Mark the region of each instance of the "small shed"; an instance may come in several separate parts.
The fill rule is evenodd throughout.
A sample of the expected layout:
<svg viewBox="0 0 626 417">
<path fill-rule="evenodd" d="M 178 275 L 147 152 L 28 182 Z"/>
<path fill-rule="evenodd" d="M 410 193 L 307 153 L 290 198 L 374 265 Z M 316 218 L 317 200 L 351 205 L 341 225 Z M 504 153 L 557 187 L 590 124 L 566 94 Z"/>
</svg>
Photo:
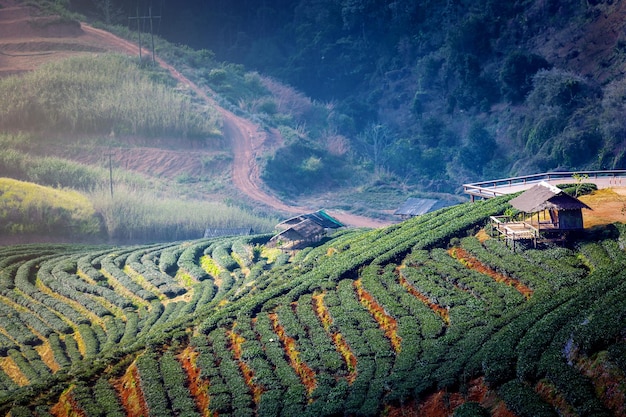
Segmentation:
<svg viewBox="0 0 626 417">
<path fill-rule="evenodd" d="M 569 195 L 557 187 L 549 184 L 545 182 L 541 182 L 511 200 L 510 203 L 516 209 L 530 216 L 530 224 L 536 223 L 538 230 L 565 231 L 573 231 L 583 229 L 583 220 L 582 209 L 591 209 L 588 206 L 576 198 Z M 535 222 L 534 219 L 534 214 L 538 215 Z"/>
<path fill-rule="evenodd" d="M 573 232 L 583 229 L 582 208 L 590 209 L 587 205 L 576 198 L 569 195 L 559 188 L 542 181 L 508 202 L 523 214 L 523 220 L 514 220 L 509 216 L 491 216 L 491 229 L 497 231 L 507 244 L 511 244 L 515 251 L 516 242 L 523 241 L 531 241 L 535 247 L 539 241 L 548 241 L 565 240 L 569 232 Z"/>
<path fill-rule="evenodd" d="M 289 250 L 300 249 L 316 242 L 320 241 L 325 234 L 325 229 L 311 220 L 307 219 L 286 229 L 285 229 L 273 237 L 270 241 L 274 246 Z"/>
<path fill-rule="evenodd" d="M 278 229 L 285 229 L 302 222 L 306 220 L 310 220 L 319 225 L 325 229 L 335 229 L 340 228 L 346 226 L 339 221 L 331 216 L 324 210 L 319 210 L 314 212 L 305 214 L 298 215 L 288 219 L 280 223 L 275 227 Z"/>
<path fill-rule="evenodd" d="M 344 226 L 341 222 L 329 215 L 323 209 L 315 212 L 296 216 L 286 220 L 277 225 L 276 228 L 281 231 L 270 240 L 270 246 L 274 246 L 289 250 L 300 249 L 309 245 L 320 241 L 326 234 L 329 229 L 336 229 Z"/>
<path fill-rule="evenodd" d="M 425 214 L 446 207 L 456 204 L 448 201 L 424 198 L 416 198 L 410 197 L 394 212 L 394 215 L 398 215 L 404 218 L 408 218 Z"/>
</svg>

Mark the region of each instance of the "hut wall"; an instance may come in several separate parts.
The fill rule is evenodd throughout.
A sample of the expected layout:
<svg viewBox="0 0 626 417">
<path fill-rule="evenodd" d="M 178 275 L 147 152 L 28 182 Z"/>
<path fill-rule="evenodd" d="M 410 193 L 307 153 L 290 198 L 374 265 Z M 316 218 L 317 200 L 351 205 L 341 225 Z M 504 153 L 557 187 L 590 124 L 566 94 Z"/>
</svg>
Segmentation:
<svg viewBox="0 0 626 417">
<path fill-rule="evenodd" d="M 582 210 L 564 210 L 558 212 L 559 220 L 559 229 L 564 230 L 574 230 L 583 228 L 583 221 Z"/>
</svg>

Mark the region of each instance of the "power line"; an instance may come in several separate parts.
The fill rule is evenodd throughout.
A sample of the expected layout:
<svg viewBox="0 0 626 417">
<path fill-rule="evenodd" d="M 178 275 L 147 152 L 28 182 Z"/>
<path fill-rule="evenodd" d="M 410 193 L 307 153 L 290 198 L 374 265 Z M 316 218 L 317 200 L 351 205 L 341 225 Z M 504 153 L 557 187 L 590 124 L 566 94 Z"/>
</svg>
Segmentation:
<svg viewBox="0 0 626 417">
<path fill-rule="evenodd" d="M 128 16 L 129 21 L 132 20 L 137 20 L 137 26 L 139 49 L 139 57 L 141 62 L 142 57 L 142 53 L 141 30 L 140 24 L 142 21 L 145 25 L 146 20 L 149 20 L 151 40 L 152 58 L 153 64 L 155 61 L 154 32 L 153 27 L 153 20 L 158 19 L 160 23 L 161 16 L 152 16 L 152 6 L 149 6 L 149 12 L 147 16 L 139 16 L 139 7 L 137 7 L 136 16 Z"/>
</svg>

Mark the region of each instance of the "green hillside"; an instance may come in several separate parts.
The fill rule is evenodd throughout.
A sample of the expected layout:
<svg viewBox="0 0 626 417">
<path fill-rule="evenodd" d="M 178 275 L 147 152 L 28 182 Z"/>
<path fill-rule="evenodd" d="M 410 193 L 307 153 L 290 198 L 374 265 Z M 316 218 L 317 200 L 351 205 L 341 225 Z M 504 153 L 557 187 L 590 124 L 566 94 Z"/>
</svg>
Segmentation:
<svg viewBox="0 0 626 417">
<path fill-rule="evenodd" d="M 267 180 L 279 190 L 288 187 L 272 174 L 290 169 L 297 178 L 301 165 L 286 166 L 283 161 L 290 156 L 304 162 L 308 156 L 320 159 L 322 164 L 333 166 L 332 153 L 321 153 L 342 136 L 350 167 L 370 184 L 382 181 L 392 186 L 400 182 L 419 191 L 455 192 L 460 183 L 563 169 L 568 170 L 625 168 L 624 139 L 624 110 L 620 102 L 624 90 L 625 40 L 624 3 L 610 0 L 576 1 L 534 0 L 501 1 L 347 0 L 276 0 L 259 6 L 249 0 L 234 0 L 226 4 L 216 0 L 184 0 L 162 27 L 164 38 L 213 51 L 218 59 L 238 63 L 295 87 L 315 102 L 327 103 L 331 111 L 303 114 L 299 120 L 306 125 L 307 141 L 300 141 L 275 154 L 267 166 Z M 272 101 L 282 103 L 280 94 Z"/>
<path fill-rule="evenodd" d="M 343 230 L 319 246 L 290 255 L 275 255 L 264 246 L 270 236 L 239 237 L 128 247 L 30 245 L 0 248 L 0 408 L 14 417 L 23 415 L 86 416 L 201 416 L 388 415 L 412 410 L 420 415 L 480 416 L 505 411 L 514 416 L 624 416 L 625 253 L 623 224 L 590 230 L 566 247 L 552 246 L 512 251 L 499 240 L 474 237 L 490 216 L 505 212 L 509 197 L 447 208 L 381 230 Z"/>
<path fill-rule="evenodd" d="M 224 2 L 186 0 L 170 10 L 155 41 L 156 54 L 223 106 L 270 135 L 253 159 L 265 188 L 292 205 L 337 208 L 381 218 L 410 195 L 458 199 L 460 183 L 554 170 L 623 169 L 625 132 L 618 121 L 624 119 L 623 97 L 624 38 L 623 3 L 610 1 L 568 2 L 526 0 L 503 4 L 489 0 L 470 2 L 376 1 L 276 1 L 258 8 L 248 0 Z M 3 132 L 28 132 L 9 147 L 37 155 L 55 154 L 103 166 L 93 155 L 139 148 L 212 152 L 199 156 L 195 165 L 167 176 L 159 172 L 151 190 L 160 189 L 174 198 L 227 200 L 246 211 L 255 203 L 230 187 L 231 148 L 216 109 L 179 85 L 166 71 L 145 62 L 102 53 L 48 64 L 26 75 L 2 79 L 0 95 L 6 104 L 0 111 L 0 127 Z M 128 26 L 128 16 L 139 12 L 125 1 L 115 0 L 94 6 L 90 1 L 52 2 L 36 1 L 45 10 L 62 14 L 67 21 L 87 20 L 96 25 L 119 23 L 106 29 L 136 42 L 135 26 Z M 144 169 L 131 163 L 125 155 L 116 155 L 119 168 Z M 69 14 L 64 5 L 85 15 Z"/>
<path fill-rule="evenodd" d="M 173 82 L 167 78 L 163 72 L 156 69 L 142 70 L 140 64 L 125 56 L 113 54 L 88 55 L 52 61 L 21 77 L 8 77 L 0 79 L 0 99 L 6 104 L 0 111 L 0 130 L 5 131 L 24 131 L 54 136 L 72 134 L 105 134 L 138 135 L 149 138 L 174 136 L 184 139 L 191 138 L 196 140 L 219 136 L 219 118 L 214 109 L 203 109 L 193 103 L 190 97 L 175 90 Z"/>
<path fill-rule="evenodd" d="M 52 234 L 66 238 L 89 237 L 96 238 L 102 235 L 103 225 L 92 204 L 86 196 L 76 191 L 56 189 L 35 184 L 6 178 L 0 178 L 0 210 L 2 220 L 0 227 L 3 235 L 34 234 Z"/>
<path fill-rule="evenodd" d="M 269 231 L 277 221 L 274 213 L 265 209 L 260 213 L 234 190 L 229 181 L 231 157 L 226 151 L 221 129 L 221 118 L 214 106 L 198 100 L 188 91 L 177 87 L 177 82 L 161 67 L 141 63 L 132 57 L 111 53 L 81 55 L 62 59 L 53 59 L 30 72 L 0 78 L 0 98 L 4 104 L 0 110 L 0 143 L 4 150 L 0 155 L 0 172 L 3 176 L 35 184 L 80 192 L 95 210 L 94 218 L 99 223 L 96 232 L 78 227 L 70 230 L 64 220 L 49 215 L 44 221 L 38 218 L 30 205 L 13 201 L 11 211 L 0 212 L 0 228 L 24 240 L 36 236 L 36 241 L 57 240 L 58 235 L 71 236 L 77 241 L 92 241 L 94 236 L 109 242 L 148 242 L 200 238 L 206 228 L 249 227 L 259 232 Z M 15 223 L 15 212 L 19 212 L 20 223 Z"/>
</svg>

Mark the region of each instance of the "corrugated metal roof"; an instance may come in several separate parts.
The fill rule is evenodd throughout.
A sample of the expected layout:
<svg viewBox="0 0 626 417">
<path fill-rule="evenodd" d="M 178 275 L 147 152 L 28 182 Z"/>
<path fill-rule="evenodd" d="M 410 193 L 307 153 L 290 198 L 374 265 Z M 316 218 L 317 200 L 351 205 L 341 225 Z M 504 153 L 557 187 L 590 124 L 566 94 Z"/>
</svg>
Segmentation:
<svg viewBox="0 0 626 417">
<path fill-rule="evenodd" d="M 276 240 L 278 238 L 283 237 L 289 240 L 294 241 L 308 240 L 321 234 L 324 232 L 324 228 L 315 222 L 309 219 L 305 219 L 299 223 L 293 225 L 272 238 L 272 240 Z"/>
<path fill-rule="evenodd" d="M 288 219 L 284 221 L 277 225 L 277 228 L 287 228 L 300 223 L 306 220 L 310 220 L 314 222 L 324 228 L 329 229 L 334 229 L 346 226 L 336 219 L 329 215 L 323 210 L 318 210 L 318 211 L 306 214 L 302 214 Z"/>
<path fill-rule="evenodd" d="M 324 228 L 328 228 L 333 229 L 338 228 L 346 226 L 336 219 L 329 215 L 323 210 L 318 210 L 318 211 L 304 215 L 304 217 L 313 221 Z"/>
<path fill-rule="evenodd" d="M 549 209 L 564 210 L 575 210 L 585 208 L 590 209 L 587 205 L 574 197 L 570 196 L 558 188 L 544 182 L 541 182 L 511 200 L 510 203 L 514 208 L 526 213 L 534 213 Z"/>
<path fill-rule="evenodd" d="M 454 204 L 454 203 L 449 202 L 441 200 L 421 198 L 408 198 L 394 213 L 395 215 L 416 216 L 425 214 L 429 212 L 437 210 Z"/>
</svg>

